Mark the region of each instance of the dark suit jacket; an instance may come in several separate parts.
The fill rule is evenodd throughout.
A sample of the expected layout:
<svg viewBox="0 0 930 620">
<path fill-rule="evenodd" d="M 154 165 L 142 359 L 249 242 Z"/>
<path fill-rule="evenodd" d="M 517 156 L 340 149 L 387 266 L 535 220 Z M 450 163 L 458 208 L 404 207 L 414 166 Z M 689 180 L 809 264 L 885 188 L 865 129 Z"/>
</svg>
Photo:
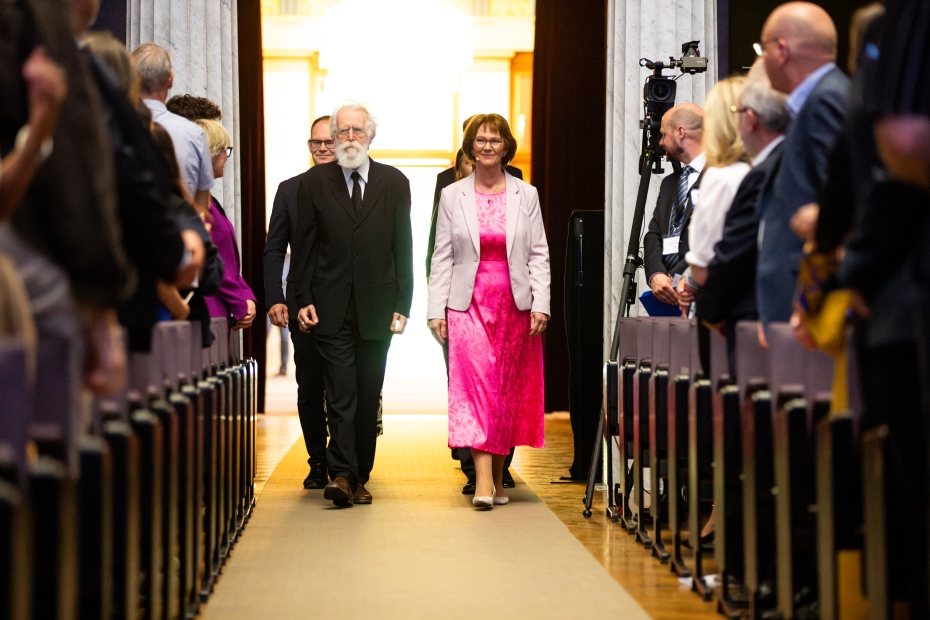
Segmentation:
<svg viewBox="0 0 930 620">
<path fill-rule="evenodd" d="M 829 153 L 843 124 L 849 80 L 838 68 L 825 75 L 813 90 L 787 131 L 781 167 L 763 189 L 760 203 L 763 231 L 758 258 L 756 288 L 760 319 L 765 323 L 773 321 L 787 321 L 790 317 L 803 242 L 790 228 L 790 219 L 801 206 L 817 201 L 821 189 L 827 178 Z"/>
<path fill-rule="evenodd" d="M 301 241 L 296 257 L 296 297 L 299 308 L 314 304 L 320 322 L 313 332 L 318 335 L 334 335 L 342 327 L 353 290 L 360 337 L 369 340 L 389 339 L 392 335 L 390 328 L 394 312 L 409 318 L 413 291 L 412 236 L 410 217 L 411 199 L 409 180 L 396 168 L 372 161 L 361 208 L 357 213 L 353 208 L 342 169 L 336 161 L 312 168 L 299 181 L 297 203 L 297 236 Z"/>
<path fill-rule="evenodd" d="M 132 272 L 121 241 L 112 153 L 101 107 L 100 95 L 86 58 L 78 52 L 70 22 L 70 8 L 64 3 L 51 0 L 25 0 L 20 2 L 0 2 L 0 108 L 0 157 L 12 151 L 17 132 L 28 120 L 26 85 L 21 75 L 23 63 L 37 45 L 44 46 L 49 56 L 64 68 L 68 89 L 54 136 L 54 149 L 49 159 L 39 168 L 27 194 L 12 216 L 12 226 L 19 236 L 60 265 L 67 273 L 76 300 L 113 308 L 130 296 L 133 282 Z"/>
<path fill-rule="evenodd" d="M 697 312 L 700 319 L 712 324 L 725 321 L 729 327 L 741 320 L 756 320 L 758 316 L 755 286 L 759 217 L 758 204 L 766 179 L 778 170 L 784 148 L 782 141 L 759 166 L 753 168 L 744 178 L 725 217 L 723 237 L 714 245 L 714 257 L 708 266 L 707 280 L 697 293 Z"/>
<path fill-rule="evenodd" d="M 452 184 L 455 180 L 455 168 L 451 167 L 438 173 L 434 194 L 430 231 L 428 241 L 428 248 L 426 258 L 426 273 L 428 279 L 431 272 L 431 261 L 434 250 L 439 203 L 441 192 L 444 188 Z M 513 176 L 521 180 L 523 179 L 522 170 L 513 166 L 508 165 L 503 168 Z"/>
<path fill-rule="evenodd" d="M 668 233 L 670 218 L 676 202 L 678 193 L 678 185 L 681 174 L 681 170 L 676 170 L 664 177 L 661 183 L 656 205 L 646 233 L 643 240 L 644 256 L 644 266 L 647 285 L 652 276 L 656 273 L 683 274 L 688 266 L 684 258 L 689 249 L 688 232 L 690 217 L 693 211 L 693 206 L 691 202 L 691 192 L 688 193 L 688 205 L 686 209 L 679 247 L 679 255 L 678 260 L 671 271 L 667 270 L 663 258 L 663 239 Z M 692 186 L 692 190 L 699 188 L 703 173 L 703 169 L 698 178 Z"/>
<path fill-rule="evenodd" d="M 264 279 L 266 311 L 276 304 L 287 304 L 289 317 L 293 319 L 297 317 L 297 307 L 293 283 L 298 281 L 295 265 L 295 257 L 299 255 L 299 248 L 302 238 L 297 235 L 297 196 L 301 180 L 308 175 L 308 171 L 280 183 L 274 199 L 264 254 Z M 292 251 L 291 268 L 288 273 L 287 284 L 287 295 L 282 290 L 282 277 L 287 251 L 289 243 Z"/>
</svg>

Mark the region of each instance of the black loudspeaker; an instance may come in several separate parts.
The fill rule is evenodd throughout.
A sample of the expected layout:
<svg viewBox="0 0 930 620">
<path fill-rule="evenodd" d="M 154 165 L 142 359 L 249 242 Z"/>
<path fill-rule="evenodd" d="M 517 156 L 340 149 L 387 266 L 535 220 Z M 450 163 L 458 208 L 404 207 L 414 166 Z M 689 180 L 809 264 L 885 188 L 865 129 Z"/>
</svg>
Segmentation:
<svg viewBox="0 0 930 620">
<path fill-rule="evenodd" d="M 569 222 L 565 277 L 565 314 L 570 366 L 569 395 L 571 424 L 574 437 L 574 459 L 570 469 L 570 478 L 577 480 L 586 480 L 590 466 L 592 439 L 597 433 L 603 393 L 603 301 L 604 279 L 604 211 L 590 211 L 574 210 Z"/>
</svg>

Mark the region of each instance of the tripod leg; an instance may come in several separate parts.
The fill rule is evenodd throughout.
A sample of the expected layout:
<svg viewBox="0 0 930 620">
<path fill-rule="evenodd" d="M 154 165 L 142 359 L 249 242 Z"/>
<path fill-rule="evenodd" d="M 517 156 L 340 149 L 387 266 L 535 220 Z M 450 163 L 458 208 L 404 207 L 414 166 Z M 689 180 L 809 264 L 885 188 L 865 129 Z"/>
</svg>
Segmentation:
<svg viewBox="0 0 930 620">
<path fill-rule="evenodd" d="M 591 461 L 584 500 L 585 508 L 583 516 L 590 519 L 597 474 L 601 460 L 601 442 L 604 435 L 605 423 L 603 414 L 600 418 L 598 429 L 596 435 L 594 447 L 592 451 Z"/>
</svg>

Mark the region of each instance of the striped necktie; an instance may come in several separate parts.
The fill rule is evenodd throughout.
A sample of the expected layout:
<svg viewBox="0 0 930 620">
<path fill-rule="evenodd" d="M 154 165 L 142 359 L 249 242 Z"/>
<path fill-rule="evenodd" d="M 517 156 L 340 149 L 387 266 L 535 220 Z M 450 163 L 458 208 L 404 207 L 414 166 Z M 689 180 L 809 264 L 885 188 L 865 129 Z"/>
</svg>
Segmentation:
<svg viewBox="0 0 930 620">
<path fill-rule="evenodd" d="M 689 176 L 695 170 L 691 167 L 687 165 L 682 168 L 678 186 L 677 199 L 675 208 L 673 212 L 670 224 L 670 236 L 676 236 L 680 235 L 683 224 L 684 215 L 687 209 L 688 203 Z"/>
</svg>

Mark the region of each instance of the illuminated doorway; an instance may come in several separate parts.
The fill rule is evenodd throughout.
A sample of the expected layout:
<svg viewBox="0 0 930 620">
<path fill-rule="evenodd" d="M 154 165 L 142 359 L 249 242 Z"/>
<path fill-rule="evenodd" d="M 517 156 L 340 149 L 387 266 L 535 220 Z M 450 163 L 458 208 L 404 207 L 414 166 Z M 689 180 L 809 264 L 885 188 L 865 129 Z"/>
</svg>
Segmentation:
<svg viewBox="0 0 930 620">
<path fill-rule="evenodd" d="M 385 411 L 391 413 L 446 412 L 446 376 L 441 350 L 427 330 L 425 260 L 436 173 L 451 166 L 461 141 L 461 123 L 472 114 L 498 112 L 510 121 L 519 145 L 514 163 L 530 181 L 532 62 L 535 21 L 534 0 L 262 0 L 267 204 L 269 213 L 279 182 L 305 171 L 311 162 L 306 144 L 312 120 L 330 113 L 347 98 L 365 103 L 380 123 L 372 147 L 372 159 L 398 167 L 411 181 L 415 288 L 410 320 L 405 335 L 394 338 L 388 360 L 385 385 Z M 269 361 L 280 351 L 277 329 L 269 337 Z"/>
</svg>

